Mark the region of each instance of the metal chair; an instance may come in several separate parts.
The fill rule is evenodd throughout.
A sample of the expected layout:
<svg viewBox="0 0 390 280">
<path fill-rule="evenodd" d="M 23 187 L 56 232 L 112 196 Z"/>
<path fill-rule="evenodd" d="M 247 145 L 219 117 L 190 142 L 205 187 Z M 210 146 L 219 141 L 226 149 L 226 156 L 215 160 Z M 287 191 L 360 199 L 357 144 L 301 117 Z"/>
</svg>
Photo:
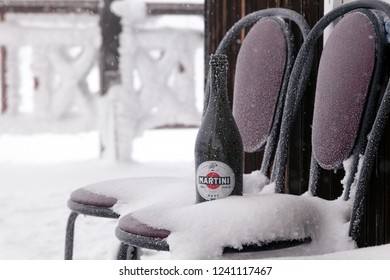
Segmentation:
<svg viewBox="0 0 390 280">
<path fill-rule="evenodd" d="M 366 191 L 376 151 L 389 111 L 390 88 L 386 89 L 385 95 L 377 113 L 384 77 L 383 65 L 385 60 L 386 34 L 384 29 L 385 18 L 390 16 L 390 6 L 380 1 L 365 2 L 358 1 L 341 6 L 327 14 L 315 25 L 300 49 L 290 77 L 276 154 L 270 184 L 274 188 L 275 194 L 234 197 L 174 209 L 160 205 L 140 209 L 121 218 L 115 233 L 119 240 L 132 246 L 157 250 L 169 250 L 177 258 L 219 258 L 225 252 L 233 250 L 238 251 L 278 249 L 305 243 L 306 248 L 313 245 L 312 253 L 323 253 L 330 251 L 355 248 L 356 244 L 351 240 L 356 240 Z M 327 25 L 342 16 L 340 20 L 329 37 L 322 53 L 318 73 L 312 128 L 312 156 L 308 193 L 303 196 L 285 195 L 285 175 L 290 135 L 298 108 L 305 90 L 312 62 L 306 57 L 313 52 L 315 43 Z M 344 181 L 344 193 L 339 200 L 329 201 L 316 197 L 319 175 L 322 169 L 330 170 L 342 168 L 347 165 Z M 333 236 L 334 230 L 328 228 L 333 220 L 343 234 L 346 223 L 350 225 L 349 238 L 346 230 L 343 240 L 337 240 L 338 236 Z M 326 242 L 328 248 L 324 251 L 318 249 L 319 242 Z M 359 158 L 363 158 L 362 168 L 359 170 Z M 212 226 L 216 223 L 220 226 L 217 230 Z"/>
<path fill-rule="evenodd" d="M 268 9 L 249 14 L 234 25 L 222 40 L 216 53 L 224 53 L 229 46 L 237 37 L 243 28 L 252 27 L 243 43 L 238 59 L 233 112 L 244 140 L 244 150 L 250 152 L 265 149 L 261 172 L 268 177 L 275 151 L 289 76 L 294 61 L 292 33 L 286 21 L 282 19 L 290 20 L 298 25 L 303 37 L 307 35 L 310 29 L 303 17 L 297 13 L 286 9 Z M 182 203 L 189 204 L 194 202 L 190 199 L 182 199 L 178 201 L 173 197 L 158 197 L 162 189 L 168 193 L 176 193 L 185 189 L 189 195 L 193 195 L 193 179 L 172 179 L 173 185 L 168 178 L 129 178 L 106 182 L 99 182 L 76 190 L 72 193 L 68 202 L 68 206 L 72 211 L 68 219 L 68 223 L 66 232 L 65 259 L 72 259 L 73 254 L 74 234 L 75 221 L 79 214 L 108 218 L 119 218 L 120 212 L 131 211 L 150 205 L 149 197 L 138 195 L 140 186 L 147 186 L 146 192 L 160 201 L 178 206 Z M 118 258 L 126 258 L 127 244 L 122 243 L 118 253 Z M 254 105 L 256 111 L 264 113 L 259 117 L 248 119 L 248 113 L 253 115 L 250 105 Z M 208 100 L 208 87 L 206 87 L 205 101 L 206 107 Z M 255 55 L 252 46 L 257 46 L 259 52 Z M 252 62 L 250 69 L 244 64 Z M 245 78 L 251 83 L 243 83 Z M 246 123 L 241 122 L 243 115 Z M 124 203 L 128 206 L 121 210 Z M 269 53 L 276 54 L 270 57 Z M 122 193 L 126 193 L 125 198 Z"/>
</svg>

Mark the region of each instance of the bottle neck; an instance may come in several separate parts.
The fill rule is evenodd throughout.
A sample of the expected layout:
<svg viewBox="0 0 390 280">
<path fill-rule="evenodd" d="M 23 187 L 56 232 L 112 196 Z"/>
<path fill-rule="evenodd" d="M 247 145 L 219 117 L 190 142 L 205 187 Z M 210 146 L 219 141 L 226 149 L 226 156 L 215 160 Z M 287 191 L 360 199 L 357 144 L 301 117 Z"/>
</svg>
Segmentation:
<svg viewBox="0 0 390 280">
<path fill-rule="evenodd" d="M 209 99 L 208 110 L 218 111 L 221 110 L 230 110 L 227 93 L 227 71 L 228 65 L 227 60 L 225 55 L 212 55 L 210 62 L 211 70 L 210 68 L 211 73 L 210 78 L 210 94 Z"/>
</svg>

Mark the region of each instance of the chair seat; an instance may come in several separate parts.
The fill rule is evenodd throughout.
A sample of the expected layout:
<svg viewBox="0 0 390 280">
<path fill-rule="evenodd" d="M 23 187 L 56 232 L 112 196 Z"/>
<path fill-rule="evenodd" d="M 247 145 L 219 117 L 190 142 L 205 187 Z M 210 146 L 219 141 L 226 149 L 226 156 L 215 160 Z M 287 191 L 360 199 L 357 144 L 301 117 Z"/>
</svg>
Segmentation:
<svg viewBox="0 0 390 280">
<path fill-rule="evenodd" d="M 81 188 L 72 192 L 70 196 L 70 200 L 79 204 L 80 204 L 99 207 L 110 208 L 114 206 L 118 200 L 115 198 L 104 195 L 98 194 L 83 188 Z"/>
<path fill-rule="evenodd" d="M 282 194 L 270 194 L 268 195 L 251 195 L 240 197 L 234 196 L 219 200 L 203 203 L 174 208 L 163 205 L 145 208 L 124 216 L 120 219 L 117 230 L 117 236 L 121 239 L 125 238 L 137 246 L 150 248 L 150 243 L 161 242 L 162 248 L 153 248 L 163 250 L 169 248 L 173 258 L 184 259 L 210 259 L 220 257 L 226 247 L 241 249 L 246 245 L 260 245 L 293 240 L 312 241 L 310 245 L 305 245 L 314 254 L 331 252 L 342 249 L 352 249 L 356 245 L 347 237 L 347 226 L 350 209 L 350 203 L 341 200 L 329 201 L 309 196 L 297 196 Z"/>
<path fill-rule="evenodd" d="M 125 232 L 132 233 L 132 234 L 146 237 L 164 239 L 168 237 L 170 233 L 170 231 L 163 229 L 157 229 L 149 226 L 139 221 L 130 214 L 126 216 L 126 218 L 120 220 L 119 225 L 120 229 L 121 227 Z"/>
</svg>

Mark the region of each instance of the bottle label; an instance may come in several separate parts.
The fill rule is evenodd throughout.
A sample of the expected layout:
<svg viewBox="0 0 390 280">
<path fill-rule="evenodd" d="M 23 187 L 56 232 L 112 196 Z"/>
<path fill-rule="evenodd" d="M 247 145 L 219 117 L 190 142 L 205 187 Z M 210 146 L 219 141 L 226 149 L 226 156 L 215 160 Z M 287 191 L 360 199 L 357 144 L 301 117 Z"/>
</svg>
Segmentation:
<svg viewBox="0 0 390 280">
<path fill-rule="evenodd" d="M 233 171 L 227 164 L 217 161 L 206 161 L 199 165 L 196 172 L 196 181 L 197 189 L 199 193 L 204 199 L 209 200 L 213 200 L 223 198 L 229 196 L 232 192 L 234 188 L 235 184 L 235 176 Z"/>
</svg>

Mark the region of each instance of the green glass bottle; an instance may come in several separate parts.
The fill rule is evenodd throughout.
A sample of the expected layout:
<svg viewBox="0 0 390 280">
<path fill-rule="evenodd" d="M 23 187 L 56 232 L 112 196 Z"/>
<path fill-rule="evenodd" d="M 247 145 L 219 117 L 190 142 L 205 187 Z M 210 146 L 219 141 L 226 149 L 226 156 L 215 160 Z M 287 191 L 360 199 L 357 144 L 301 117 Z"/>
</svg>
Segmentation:
<svg viewBox="0 0 390 280">
<path fill-rule="evenodd" d="M 210 61 L 210 94 L 204 116 L 196 139 L 195 148 L 196 191 L 196 203 L 228 197 L 230 195 L 242 195 L 243 191 L 243 147 L 241 137 L 230 108 L 227 93 L 227 70 L 228 64 L 226 55 L 212 55 Z"/>
</svg>

